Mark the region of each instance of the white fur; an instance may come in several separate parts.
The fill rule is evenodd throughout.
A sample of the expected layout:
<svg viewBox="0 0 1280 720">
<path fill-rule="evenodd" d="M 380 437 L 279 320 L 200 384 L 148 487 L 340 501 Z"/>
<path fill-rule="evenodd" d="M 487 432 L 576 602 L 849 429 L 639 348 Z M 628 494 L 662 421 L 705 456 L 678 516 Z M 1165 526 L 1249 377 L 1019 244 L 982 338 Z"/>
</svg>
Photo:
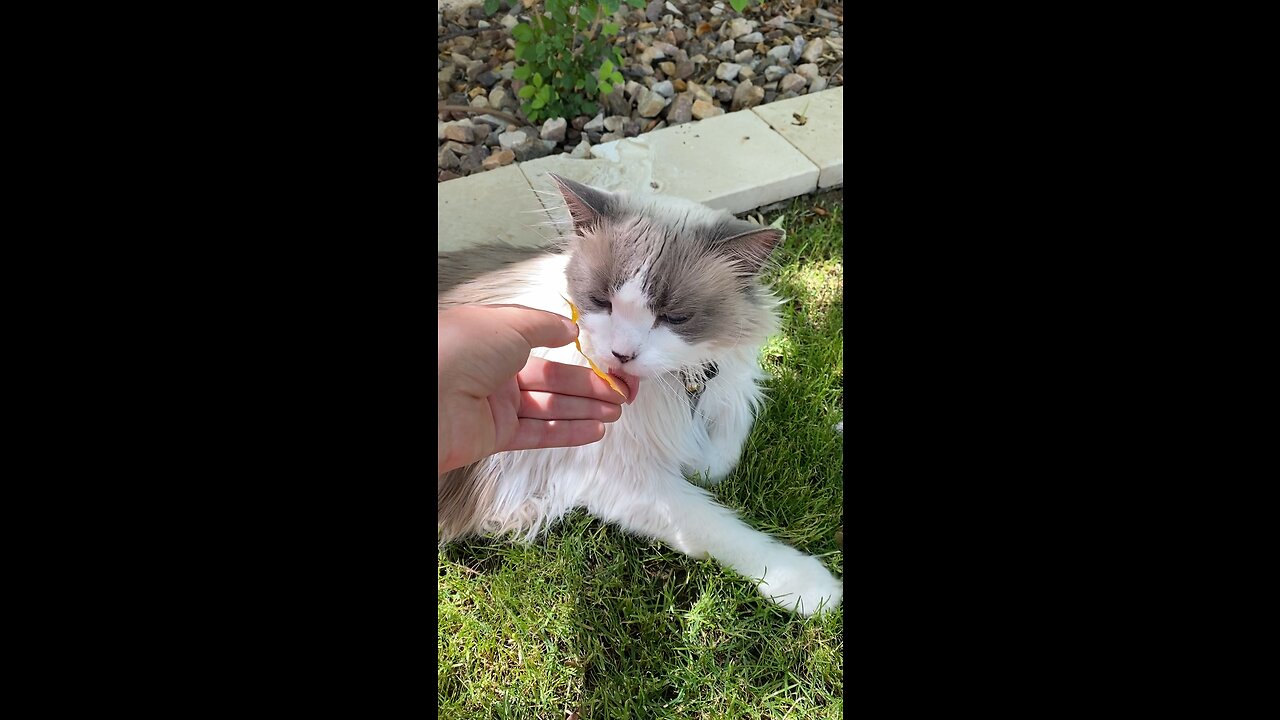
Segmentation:
<svg viewBox="0 0 1280 720">
<path fill-rule="evenodd" d="M 662 323 L 656 327 L 640 290 L 642 282 L 632 279 L 612 298 L 613 314 L 581 308 L 580 332 L 584 348 L 601 367 L 621 367 L 611 351 L 638 355 L 622 369 L 643 379 L 635 403 L 624 407 L 621 420 L 607 426 L 603 441 L 581 447 L 502 453 L 490 459 L 501 467 L 496 502 L 483 531 L 520 533 L 530 540 L 570 510 L 583 506 L 593 515 L 645 536 L 659 538 L 692 557 L 711 556 L 757 582 L 760 592 L 785 608 L 806 615 L 840 604 L 843 585 L 817 560 L 749 527 L 708 493 L 684 480 L 684 469 L 704 473 L 715 482 L 735 468 L 763 396 L 759 383 L 764 375 L 757 362 L 760 346 L 777 327 L 776 322 L 761 328 L 758 341 L 714 354 L 720 371 L 707 388 L 694 415 L 678 377 L 662 369 L 683 366 L 706 354 L 706 349 L 691 348 Z M 561 255 L 538 260 L 545 284 L 510 298 L 509 302 L 569 315 L 564 275 L 567 258 Z M 559 348 L 538 348 L 534 355 L 569 364 L 588 365 L 572 344 Z"/>
</svg>

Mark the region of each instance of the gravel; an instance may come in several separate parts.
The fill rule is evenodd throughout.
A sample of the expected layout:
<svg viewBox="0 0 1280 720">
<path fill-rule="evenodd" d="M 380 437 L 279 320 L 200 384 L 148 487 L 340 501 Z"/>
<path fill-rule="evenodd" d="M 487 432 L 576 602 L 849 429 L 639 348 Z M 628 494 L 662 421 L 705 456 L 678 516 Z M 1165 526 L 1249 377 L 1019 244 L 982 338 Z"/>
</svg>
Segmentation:
<svg viewBox="0 0 1280 720">
<path fill-rule="evenodd" d="M 481 7 L 451 7 L 438 14 L 438 48 L 438 103 L 452 107 L 438 112 L 438 182 L 555 153 L 586 159 L 592 145 L 843 85 L 843 3 L 808 0 L 777 0 L 750 4 L 739 14 L 721 0 L 652 0 L 639 10 L 625 4 L 611 20 L 622 29 L 612 40 L 626 61 L 617 70 L 627 79 L 624 86 L 597 100 L 598 112 L 592 116 L 543 119 L 536 125 L 524 119 L 518 92 L 524 83 L 513 78 L 517 65 L 510 29 L 529 16 L 521 1 L 486 18 Z"/>
</svg>

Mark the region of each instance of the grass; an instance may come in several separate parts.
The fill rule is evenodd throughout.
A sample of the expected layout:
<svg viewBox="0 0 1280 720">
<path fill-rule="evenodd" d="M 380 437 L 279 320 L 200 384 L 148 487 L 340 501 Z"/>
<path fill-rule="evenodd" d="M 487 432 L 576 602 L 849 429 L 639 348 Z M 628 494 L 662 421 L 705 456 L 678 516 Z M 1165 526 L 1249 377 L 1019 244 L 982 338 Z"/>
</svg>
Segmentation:
<svg viewBox="0 0 1280 720">
<path fill-rule="evenodd" d="M 606 718 L 840 718 L 843 714 L 843 611 L 813 620 L 793 616 L 762 598 L 751 582 L 709 560 L 692 560 L 660 543 L 629 536 L 578 511 L 532 546 L 482 540 L 452 545 L 438 553 L 438 705 L 440 718 L 534 718 L 564 720 L 574 711 L 583 720 Z M 739 511 L 745 522 L 823 560 L 837 576 L 843 576 L 843 559 L 833 535 L 843 521 L 843 439 L 831 429 L 843 416 L 842 254 L 843 210 L 839 194 L 795 199 L 785 210 L 764 216 L 767 223 L 784 213 L 788 238 L 773 256 L 777 265 L 767 277 L 785 299 L 783 332 L 766 345 L 761 361 L 772 376 L 767 407 L 756 424 L 738 469 L 713 490 L 719 501 Z"/>
</svg>

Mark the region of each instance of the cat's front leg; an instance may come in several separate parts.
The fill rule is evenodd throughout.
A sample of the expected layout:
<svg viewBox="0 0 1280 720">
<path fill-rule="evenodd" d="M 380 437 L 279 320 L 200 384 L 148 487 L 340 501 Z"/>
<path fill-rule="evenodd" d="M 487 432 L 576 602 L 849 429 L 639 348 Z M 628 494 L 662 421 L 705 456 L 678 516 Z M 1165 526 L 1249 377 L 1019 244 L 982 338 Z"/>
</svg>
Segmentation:
<svg viewBox="0 0 1280 720">
<path fill-rule="evenodd" d="M 838 606 L 842 598 L 843 584 L 828 571 L 822 562 L 746 525 L 733 511 L 719 504 L 707 492 L 674 476 L 622 483 L 614 487 L 632 487 L 632 492 L 615 494 L 608 499 L 600 498 L 588 503 L 588 510 L 598 517 L 618 523 L 628 530 L 663 540 L 685 554 L 698 558 L 710 556 L 756 582 L 761 593 L 786 609 L 806 616 Z"/>
<path fill-rule="evenodd" d="M 755 414 L 754 409 L 758 401 L 759 391 L 752 377 L 716 377 L 707 384 L 707 389 L 698 406 L 698 418 L 706 425 L 706 438 L 703 455 L 689 468 L 699 473 L 711 484 L 717 483 L 729 475 L 737 466 L 753 425 Z"/>
</svg>

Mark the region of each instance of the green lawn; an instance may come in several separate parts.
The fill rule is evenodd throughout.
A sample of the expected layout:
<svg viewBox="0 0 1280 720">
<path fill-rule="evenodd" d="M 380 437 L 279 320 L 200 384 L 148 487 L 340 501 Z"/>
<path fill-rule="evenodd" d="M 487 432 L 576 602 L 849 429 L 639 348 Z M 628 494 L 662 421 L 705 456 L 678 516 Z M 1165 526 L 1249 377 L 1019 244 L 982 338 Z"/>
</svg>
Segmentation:
<svg viewBox="0 0 1280 720">
<path fill-rule="evenodd" d="M 825 618 L 807 620 L 785 612 L 759 595 L 752 582 L 710 560 L 694 561 L 661 544 L 631 537 L 578 511 L 532 547 L 484 540 L 452 545 L 439 553 L 438 610 L 438 698 L 440 718 L 537 718 L 563 720 L 574 710 L 582 720 L 606 718 L 840 718 L 843 710 L 843 608 Z M 756 424 L 739 468 L 713 491 L 721 502 L 739 511 L 745 522 L 823 560 L 837 576 L 843 576 L 843 558 L 833 535 L 842 522 L 843 440 L 831 427 L 843 419 L 842 252 L 843 215 L 840 195 L 798 198 L 787 209 L 764 216 L 767 223 L 783 213 L 788 238 L 774 256 L 779 266 L 768 277 L 785 299 L 783 333 L 768 344 L 761 359 L 771 375 L 768 406 Z"/>
</svg>

